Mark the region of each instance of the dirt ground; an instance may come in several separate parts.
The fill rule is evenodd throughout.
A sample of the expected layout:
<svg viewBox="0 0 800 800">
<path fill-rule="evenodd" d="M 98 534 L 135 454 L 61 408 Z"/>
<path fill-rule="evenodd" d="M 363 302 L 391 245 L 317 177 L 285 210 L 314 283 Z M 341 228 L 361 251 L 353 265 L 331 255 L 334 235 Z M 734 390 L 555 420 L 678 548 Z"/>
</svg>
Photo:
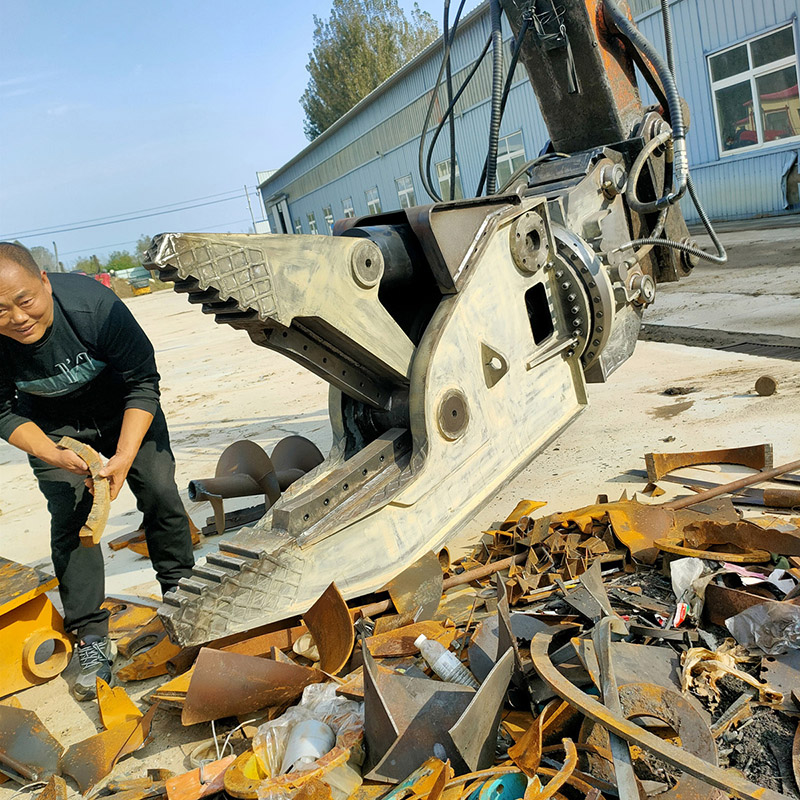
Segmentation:
<svg viewBox="0 0 800 800">
<path fill-rule="evenodd" d="M 642 482 L 623 475 L 629 469 L 644 469 L 643 453 L 774 443 L 776 465 L 800 457 L 800 387 L 797 363 L 653 342 L 640 342 L 633 357 L 605 384 L 589 386 L 590 407 L 552 446 L 479 512 L 461 535 L 462 545 L 472 541 L 523 498 L 547 500 L 549 512 L 591 503 L 599 492 L 614 496 L 643 487 Z M 325 452 L 330 444 L 326 384 L 283 357 L 252 345 L 246 335 L 216 324 L 179 295 L 166 291 L 125 300 L 155 345 L 162 379 L 163 403 L 177 461 L 177 481 L 193 521 L 202 528 L 211 512 L 209 505 L 189 503 L 185 489 L 190 479 L 211 476 L 223 447 L 238 439 L 251 438 L 270 451 L 279 439 L 294 432 L 309 437 Z M 732 248 L 732 267 L 699 267 L 689 279 L 660 289 L 646 322 L 668 325 L 684 325 L 800 336 L 800 255 L 797 248 L 798 228 L 725 233 Z M 0 555 L 49 570 L 48 516 L 23 454 L 0 442 Z M 34 710 L 65 747 L 101 730 L 95 703 L 76 704 L 67 690 L 73 667 L 58 679 L 18 694 L 23 707 Z M 107 594 L 156 595 L 157 587 L 149 562 L 127 550 L 111 552 L 104 542 L 137 527 L 140 518 L 132 495 L 126 488 L 114 504 L 103 544 L 107 568 Z M 174 713 L 159 709 L 153 724 L 154 741 L 119 765 L 117 774 L 139 775 L 150 766 L 179 771 L 191 768 L 187 753 L 212 734 L 210 723 L 184 729 Z M 760 398 L 753 389 L 757 378 L 767 373 L 778 380 L 778 393 Z M 136 700 L 164 679 L 125 685 Z M 217 548 L 219 537 L 209 537 L 196 552 L 197 558 Z M 671 396 L 663 393 L 674 386 L 696 388 L 691 394 Z M 18 787 L 8 783 L 0 787 L 0 800 L 8 800 Z"/>
</svg>

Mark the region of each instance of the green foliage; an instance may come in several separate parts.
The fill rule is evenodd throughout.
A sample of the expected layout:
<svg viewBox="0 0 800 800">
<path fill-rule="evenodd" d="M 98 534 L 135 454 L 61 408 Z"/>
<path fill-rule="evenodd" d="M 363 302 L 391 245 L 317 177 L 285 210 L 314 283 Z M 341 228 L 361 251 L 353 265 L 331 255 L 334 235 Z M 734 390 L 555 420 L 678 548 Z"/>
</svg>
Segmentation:
<svg viewBox="0 0 800 800">
<path fill-rule="evenodd" d="M 315 15 L 314 47 L 306 67 L 311 77 L 300 101 L 305 113 L 304 132 L 311 141 L 329 127 L 383 81 L 438 37 L 437 24 L 429 13 L 421 10 L 415 2 L 409 20 L 396 0 L 333 0 L 330 18 L 326 21 Z"/>
<path fill-rule="evenodd" d="M 78 272 L 83 272 L 89 275 L 93 275 L 103 271 L 103 268 L 99 260 L 96 255 L 89 256 L 91 257 L 78 259 L 73 267 L 73 271 Z"/>
<path fill-rule="evenodd" d="M 137 261 L 137 265 L 139 265 L 143 262 L 145 254 L 149 248 L 152 241 L 152 237 L 146 234 L 142 234 L 137 240 L 135 248 L 135 254 Z"/>
<path fill-rule="evenodd" d="M 142 264 L 137 255 L 136 256 L 127 251 L 115 251 L 110 254 L 106 261 L 105 269 L 110 272 L 114 272 L 120 270 L 130 269 Z"/>
<path fill-rule="evenodd" d="M 56 271 L 56 262 L 54 254 L 47 248 L 40 246 L 34 246 L 29 249 L 34 260 L 41 270 L 51 272 Z"/>
</svg>

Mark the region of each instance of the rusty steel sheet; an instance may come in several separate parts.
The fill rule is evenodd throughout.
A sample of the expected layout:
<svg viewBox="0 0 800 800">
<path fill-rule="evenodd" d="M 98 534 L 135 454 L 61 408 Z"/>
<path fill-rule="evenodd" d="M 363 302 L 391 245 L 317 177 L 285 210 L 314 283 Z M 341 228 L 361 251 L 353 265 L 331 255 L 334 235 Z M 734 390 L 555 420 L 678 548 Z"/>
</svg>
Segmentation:
<svg viewBox="0 0 800 800">
<path fill-rule="evenodd" d="M 471 702 L 461 716 L 449 730 L 449 734 L 470 770 L 476 770 L 493 762 L 496 748 L 496 736 L 503 710 L 505 697 L 515 668 L 514 650 L 508 649 L 498 660 L 495 666 L 480 686 Z"/>
<path fill-rule="evenodd" d="M 437 612 L 443 593 L 443 578 L 442 567 L 436 554 L 430 551 L 389 581 L 383 589 L 388 592 L 399 614 L 413 614 L 417 620 L 431 619 Z"/>
<path fill-rule="evenodd" d="M 741 489 L 776 478 L 800 468 L 800 459 L 771 469 L 762 470 L 744 478 L 727 483 L 719 485 L 689 497 L 677 499 L 660 505 L 662 509 L 676 510 L 695 505 L 725 494 L 733 494 Z M 764 502 L 767 502 L 765 493 Z"/>
<path fill-rule="evenodd" d="M 783 699 L 778 708 L 787 711 L 797 711 L 791 696 L 793 690 L 800 689 L 800 651 L 791 648 L 787 653 L 776 655 L 767 655 L 763 657 L 761 664 L 761 679 L 775 690 L 783 694 Z"/>
<path fill-rule="evenodd" d="M 116 641 L 138 630 L 153 620 L 157 615 L 158 603 L 141 597 L 117 596 L 107 596 L 100 608 L 109 611 L 109 637 Z"/>
<path fill-rule="evenodd" d="M 800 788 L 800 724 L 799 722 L 793 739 L 792 754 L 792 769 L 796 785 Z"/>
<path fill-rule="evenodd" d="M 765 563 L 771 560 L 771 554 L 765 550 L 755 549 L 743 551 L 739 549 L 723 551 L 700 549 L 684 545 L 682 536 L 674 536 L 657 539 L 653 542 L 660 551 L 683 557 L 691 557 L 722 562 L 744 564 Z"/>
<path fill-rule="evenodd" d="M 401 657 L 411 655 L 416 655 L 419 651 L 414 642 L 421 635 L 425 635 L 428 639 L 440 642 L 445 648 L 449 648 L 453 641 L 457 631 L 453 625 L 431 620 L 425 620 L 369 637 L 365 641 L 370 654 L 374 657 Z"/>
<path fill-rule="evenodd" d="M 70 746 L 60 759 L 60 772 L 74 778 L 82 794 L 86 795 L 99 781 L 109 774 L 119 760 L 143 746 L 149 737 L 152 720 L 159 705 L 154 704 L 143 717 L 120 725 L 110 730 L 104 731 Z"/>
<path fill-rule="evenodd" d="M 367 779 L 393 783 L 401 781 L 415 769 L 422 755 L 432 752 L 435 745 L 439 744 L 457 773 L 469 770 L 468 761 L 488 759 L 488 763 L 493 762 L 495 741 L 500 714 L 513 663 L 511 655 L 507 652 L 477 692 L 469 687 L 437 680 L 406 676 L 379 668 L 364 644 L 365 731 L 368 759 L 364 769 Z"/>
<path fill-rule="evenodd" d="M 166 782 L 166 792 L 168 800 L 196 800 L 224 791 L 224 775 L 226 770 L 235 760 L 235 755 L 230 755 L 183 774 L 169 778 Z"/>
<path fill-rule="evenodd" d="M 621 737 L 629 743 L 641 747 L 687 774 L 691 775 L 742 800 L 786 800 L 781 794 L 767 788 L 758 786 L 737 773 L 712 765 L 682 748 L 674 746 L 623 717 L 611 714 L 606 707 L 574 686 L 560 674 L 550 660 L 549 652 L 552 636 L 538 633 L 531 645 L 531 654 L 535 670 L 546 684 L 559 696 L 594 722 Z"/>
<path fill-rule="evenodd" d="M 39 570 L 7 559 L 0 556 L 0 615 L 3 615 L 28 601 L 57 586 L 57 579 Z"/>
<path fill-rule="evenodd" d="M 576 748 L 573 742 L 568 738 L 563 740 L 565 755 L 563 766 L 551 776 L 549 782 L 539 789 L 535 783 L 531 782 L 525 792 L 523 800 L 550 800 L 572 778 L 578 763 L 578 756 Z M 544 774 L 548 773 L 544 770 L 540 770 Z"/>
<path fill-rule="evenodd" d="M 515 765 L 519 767 L 525 775 L 531 778 L 535 775 L 540 766 L 542 751 L 542 728 L 545 718 L 543 711 L 535 719 L 522 736 L 513 746 L 508 749 L 508 755 Z"/>
<path fill-rule="evenodd" d="M 348 662 L 355 643 L 355 631 L 349 609 L 335 583 L 331 584 L 309 610 L 303 616 L 303 620 L 312 636 L 320 655 L 319 670 L 331 675 L 338 675 Z"/>
<path fill-rule="evenodd" d="M 674 470 L 686 467 L 713 464 L 732 464 L 744 466 L 759 470 L 773 467 L 773 448 L 771 443 L 751 446 L 714 450 L 670 453 L 648 453 L 644 455 L 648 479 L 654 484 L 665 475 Z"/>
<path fill-rule="evenodd" d="M 387 793 L 383 795 L 382 800 L 438 800 L 442 793 L 445 785 L 453 776 L 453 771 L 448 764 L 435 757 L 431 757 L 424 762 L 406 778 Z M 385 792 L 384 786 L 381 792 Z"/>
<path fill-rule="evenodd" d="M 577 579 L 578 584 L 573 590 L 567 590 L 561 582 L 562 592 L 566 603 L 594 622 L 598 622 L 602 617 L 614 615 L 602 578 L 602 563 L 598 559 Z"/>
<path fill-rule="evenodd" d="M 131 662 L 119 668 L 116 673 L 119 680 L 126 681 L 141 680 L 167 674 L 167 662 L 181 653 L 181 648 L 170 641 L 161 619 L 157 616 L 145 625 L 117 639 L 118 650 L 124 656 Z"/>
<path fill-rule="evenodd" d="M 766 528 L 744 520 L 735 523 L 721 524 L 715 520 L 711 519 L 705 521 L 692 523 L 683 529 L 685 546 L 706 550 L 708 546 L 730 544 L 747 551 L 756 549 L 787 556 L 800 556 L 800 530 L 790 531 L 783 531 L 772 528 Z"/>
<path fill-rule="evenodd" d="M 80 545 L 90 547 L 98 544 L 105 529 L 109 514 L 111 501 L 109 479 L 97 477 L 104 466 L 101 456 L 93 448 L 70 437 L 65 436 L 57 443 L 57 447 L 70 450 L 80 457 L 86 463 L 90 473 L 93 487 L 93 499 L 91 508 L 88 516 L 80 531 Z"/>
<path fill-rule="evenodd" d="M 23 784 L 36 781 L 45 781 L 58 772 L 59 761 L 63 748 L 44 725 L 34 712 L 6 704 L 0 704 L 0 772 Z"/>
<path fill-rule="evenodd" d="M 750 607 L 764 603 L 774 603 L 779 602 L 771 596 L 767 597 L 744 589 L 737 589 L 713 583 L 709 583 L 706 588 L 703 612 L 703 618 L 708 622 L 724 626 L 727 619 Z"/>
<path fill-rule="evenodd" d="M 186 696 L 181 718 L 184 726 L 252 712 L 265 707 L 282 705 L 296 700 L 307 685 L 325 681 L 325 675 L 321 671 L 294 664 L 286 664 L 268 659 L 211 649 L 203 648 L 198 656 Z"/>
<path fill-rule="evenodd" d="M 58 775 L 52 775 L 43 790 L 36 796 L 35 800 L 67 800 L 68 796 L 68 789 L 66 783 L 63 778 Z"/>
<path fill-rule="evenodd" d="M 714 739 L 706 722 L 679 692 L 647 683 L 620 684 L 619 693 L 622 714 L 626 719 L 645 718 L 658 720 L 675 732 L 682 748 L 708 763 L 717 766 L 717 755 Z M 681 800 L 685 798 L 717 798 L 713 787 L 692 775 L 681 775 L 671 789 L 659 794 L 660 800 Z M 608 748 L 610 734 L 601 726 L 588 721 L 581 728 L 581 742 L 601 748 Z M 602 757 L 589 754 L 590 773 L 605 780 L 614 779 Z"/>
<path fill-rule="evenodd" d="M 100 718 L 104 728 L 107 730 L 136 720 L 143 716 L 141 712 L 122 687 L 111 688 L 108 683 L 99 677 L 96 677 L 96 687 Z"/>
</svg>

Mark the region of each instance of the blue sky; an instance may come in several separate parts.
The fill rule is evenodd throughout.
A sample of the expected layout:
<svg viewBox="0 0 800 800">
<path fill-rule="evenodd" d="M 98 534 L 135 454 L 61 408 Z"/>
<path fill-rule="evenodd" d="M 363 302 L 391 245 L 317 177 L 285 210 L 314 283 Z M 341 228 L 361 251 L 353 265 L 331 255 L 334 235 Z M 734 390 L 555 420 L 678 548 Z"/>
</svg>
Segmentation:
<svg viewBox="0 0 800 800">
<path fill-rule="evenodd" d="M 313 13 L 327 18 L 331 0 L 287 3 L 274 0 L 215 0 L 116 0 L 112 2 L 41 0 L 0 0 L 4 32 L 0 63 L 0 237 L 35 230 L 69 227 L 75 223 L 197 200 L 208 205 L 176 213 L 76 231 L 17 237 L 28 246 L 57 244 L 61 260 L 67 265 L 93 253 L 102 258 L 114 249 L 132 249 L 137 236 L 169 230 L 248 230 L 250 219 L 243 186 L 254 187 L 256 170 L 277 168 L 307 144 L 302 130 L 303 114 L 298 101 L 307 83 L 306 60 L 312 46 Z M 441 23 L 442 0 L 421 0 L 420 6 Z M 256 220 L 262 215 L 256 197 L 251 197 Z M 408 12 L 412 0 L 399 0 Z"/>
</svg>

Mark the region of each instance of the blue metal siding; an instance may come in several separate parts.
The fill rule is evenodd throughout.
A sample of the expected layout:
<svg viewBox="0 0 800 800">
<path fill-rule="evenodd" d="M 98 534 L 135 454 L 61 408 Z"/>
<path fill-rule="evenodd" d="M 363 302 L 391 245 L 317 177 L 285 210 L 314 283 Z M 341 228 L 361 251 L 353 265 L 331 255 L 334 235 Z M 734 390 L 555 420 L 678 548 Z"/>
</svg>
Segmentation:
<svg viewBox="0 0 800 800">
<path fill-rule="evenodd" d="M 712 219 L 731 219 L 783 212 L 784 206 L 781 182 L 790 154 L 800 150 L 798 143 L 768 147 L 763 150 L 720 157 L 707 66 L 707 55 L 786 23 L 800 16 L 800 0 L 671 0 L 679 87 L 692 112 L 688 143 L 695 182 Z M 299 218 L 307 231 L 306 215 L 312 211 L 320 220 L 322 208 L 330 204 L 337 219 L 342 216 L 342 197 L 352 197 L 356 215 L 367 213 L 364 191 L 377 185 L 384 212 L 399 207 L 394 179 L 411 173 L 418 204 L 428 202 L 417 168 L 419 133 L 441 58 L 440 43 L 415 60 L 401 77 L 380 88 L 337 128 L 311 145 L 261 186 L 264 199 L 286 190 L 292 220 Z M 465 197 L 475 192 L 485 157 L 488 135 L 490 62 L 488 57 L 459 105 L 456 127 L 458 163 Z M 521 66 L 517 73 L 502 124 L 501 137 L 521 129 L 527 158 L 535 157 L 549 137 L 531 87 Z M 462 70 L 457 86 L 486 42 L 490 29 L 487 3 L 472 12 L 457 37 L 452 50 L 454 74 Z M 639 26 L 663 53 L 664 44 L 660 13 L 656 8 L 639 16 Z M 449 157 L 446 130 L 434 149 L 432 164 Z M 688 220 L 698 219 L 691 203 L 683 203 Z M 507 54 L 511 32 L 504 26 Z M 653 102 L 649 90 L 644 89 L 644 102 Z M 641 0 L 640 8 L 654 5 L 650 0 Z M 440 88 L 440 108 L 444 111 L 444 93 Z M 434 166 L 431 175 L 437 189 Z"/>
</svg>

